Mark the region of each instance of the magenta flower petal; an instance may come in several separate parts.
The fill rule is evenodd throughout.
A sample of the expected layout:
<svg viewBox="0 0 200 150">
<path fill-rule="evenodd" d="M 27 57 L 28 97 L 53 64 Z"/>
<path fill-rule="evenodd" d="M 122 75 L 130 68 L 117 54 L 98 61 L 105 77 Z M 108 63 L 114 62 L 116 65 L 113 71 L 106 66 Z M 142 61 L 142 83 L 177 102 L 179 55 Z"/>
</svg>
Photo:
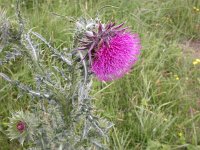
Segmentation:
<svg viewBox="0 0 200 150">
<path fill-rule="evenodd" d="M 96 75 L 99 80 L 105 81 L 109 81 L 117 79 L 121 77 L 128 72 L 135 63 L 137 60 L 140 53 L 141 46 L 139 37 L 137 34 L 133 34 L 126 32 L 124 33 L 120 33 L 115 36 L 110 38 L 109 43 L 109 47 L 107 43 L 103 43 L 101 47 L 98 49 L 96 51 L 91 68 L 91 71 Z"/>
</svg>

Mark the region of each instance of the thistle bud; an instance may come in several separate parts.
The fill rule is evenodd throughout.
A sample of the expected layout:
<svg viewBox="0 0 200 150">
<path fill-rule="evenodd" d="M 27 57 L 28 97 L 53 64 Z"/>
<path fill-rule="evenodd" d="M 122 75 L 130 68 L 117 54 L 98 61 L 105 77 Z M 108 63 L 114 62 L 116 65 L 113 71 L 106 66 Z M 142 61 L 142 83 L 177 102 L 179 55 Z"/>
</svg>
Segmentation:
<svg viewBox="0 0 200 150">
<path fill-rule="evenodd" d="M 17 130 L 21 133 L 26 129 L 26 125 L 25 122 L 19 121 L 17 124 Z"/>
</svg>

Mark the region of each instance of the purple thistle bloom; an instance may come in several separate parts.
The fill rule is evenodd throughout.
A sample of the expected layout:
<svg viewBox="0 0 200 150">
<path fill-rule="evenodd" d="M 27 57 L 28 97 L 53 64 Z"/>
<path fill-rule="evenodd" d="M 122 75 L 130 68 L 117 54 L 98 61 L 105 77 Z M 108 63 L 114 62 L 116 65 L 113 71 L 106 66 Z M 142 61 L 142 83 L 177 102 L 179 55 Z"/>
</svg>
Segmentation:
<svg viewBox="0 0 200 150">
<path fill-rule="evenodd" d="M 119 25 L 115 26 L 115 23 L 109 23 L 105 25 L 103 25 L 99 23 L 97 31 L 87 31 L 84 37 L 80 41 L 80 45 L 79 50 L 87 50 L 87 52 L 84 58 L 85 59 L 86 55 L 89 59 L 89 63 L 91 66 L 91 71 L 96 75 L 99 80 L 105 81 L 109 81 L 120 78 L 130 70 L 132 66 L 137 60 L 140 53 L 141 46 L 139 36 L 126 31 L 127 28 L 123 28 L 121 27 L 125 24 L 123 23 Z"/>
<path fill-rule="evenodd" d="M 113 37 L 110 37 L 109 44 L 103 43 L 101 47 L 97 50 L 96 51 L 91 68 L 92 72 L 96 75 L 99 80 L 108 81 L 109 81 L 120 78 L 130 70 L 132 66 L 137 60 L 140 53 L 141 46 L 140 44 L 140 40 L 137 34 L 133 34 L 126 32 L 124 33 L 119 33 Z"/>
<path fill-rule="evenodd" d="M 26 126 L 26 124 L 24 122 L 20 121 L 17 123 L 17 130 L 21 133 L 25 130 Z"/>
</svg>

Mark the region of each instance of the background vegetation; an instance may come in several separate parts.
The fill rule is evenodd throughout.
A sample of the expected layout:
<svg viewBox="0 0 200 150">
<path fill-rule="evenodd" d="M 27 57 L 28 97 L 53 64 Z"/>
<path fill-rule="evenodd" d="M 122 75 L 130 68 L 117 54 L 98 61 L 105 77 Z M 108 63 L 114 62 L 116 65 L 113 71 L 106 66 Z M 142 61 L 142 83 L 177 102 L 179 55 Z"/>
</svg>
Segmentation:
<svg viewBox="0 0 200 150">
<path fill-rule="evenodd" d="M 126 21 L 133 33 L 139 33 L 142 43 L 142 53 L 139 60 L 130 73 L 121 79 L 110 83 L 103 83 L 96 81 L 93 91 L 95 107 L 98 113 L 116 124 L 110 134 L 111 141 L 110 148 L 114 150 L 141 150 L 145 149 L 150 150 L 160 150 L 181 149 L 196 150 L 200 149 L 200 59 L 200 0 L 24 0 L 22 4 L 22 14 L 25 19 L 27 27 L 32 28 L 43 35 L 52 42 L 55 47 L 68 47 L 72 39 L 73 25 L 72 20 L 80 16 L 95 17 L 98 10 L 101 19 L 105 22 L 112 21 L 119 23 Z M 8 119 L 12 110 L 26 109 L 28 106 L 28 97 L 21 99 L 17 97 L 17 89 L 12 88 L 0 78 L 0 149 L 4 150 L 11 149 L 20 149 L 16 141 L 10 142 L 5 135 Z M 30 73 L 22 60 L 18 60 L 12 64 L 7 65 L 0 69 L 0 70 L 8 73 L 13 79 L 17 79 L 27 83 L 31 83 Z M 0 0 L 0 9 L 5 9 L 10 18 L 15 18 L 15 0 Z"/>
</svg>

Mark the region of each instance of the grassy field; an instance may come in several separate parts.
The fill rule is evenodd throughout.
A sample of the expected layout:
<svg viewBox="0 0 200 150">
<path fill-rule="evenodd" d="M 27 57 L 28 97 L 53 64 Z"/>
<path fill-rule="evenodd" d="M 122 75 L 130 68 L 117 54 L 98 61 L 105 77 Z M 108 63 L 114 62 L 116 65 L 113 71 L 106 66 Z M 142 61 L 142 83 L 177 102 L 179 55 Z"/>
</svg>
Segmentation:
<svg viewBox="0 0 200 150">
<path fill-rule="evenodd" d="M 52 41 L 55 47 L 68 47 L 72 38 L 72 32 L 71 28 L 73 25 L 70 21 L 70 17 L 77 18 L 82 15 L 89 17 L 95 17 L 97 10 L 103 10 L 99 12 L 101 20 L 106 22 L 112 20 L 118 23 L 126 21 L 132 32 L 140 35 L 142 43 L 142 53 L 139 60 L 130 73 L 121 79 L 110 83 L 103 83 L 96 81 L 93 91 L 95 98 L 94 102 L 99 113 L 104 117 L 116 124 L 110 134 L 110 148 L 113 150 L 167 150 L 175 149 L 186 150 L 200 150 L 200 63 L 195 60 L 200 59 L 200 0 L 23 0 L 22 11 L 23 16 L 26 20 L 27 27 L 32 28 Z M 0 79 L 0 130 L 6 128 L 7 119 L 11 110 L 16 110 L 27 107 L 28 103 L 26 99 L 17 99 L 17 89 L 11 89 L 7 83 Z M 15 64 L 9 64 L 0 69 L 0 70 L 8 73 L 15 79 L 19 79 L 27 83 L 31 81 L 29 72 L 22 60 L 18 60 Z M 16 141 L 10 142 L 6 137 L 3 132 L 0 132 L 0 150 L 15 149 L 13 146 L 17 149 L 18 145 Z M 6 9 L 11 18 L 15 17 L 14 0 L 0 0 L 0 9 Z M 54 14 L 55 13 L 67 17 L 61 17 Z"/>
</svg>

